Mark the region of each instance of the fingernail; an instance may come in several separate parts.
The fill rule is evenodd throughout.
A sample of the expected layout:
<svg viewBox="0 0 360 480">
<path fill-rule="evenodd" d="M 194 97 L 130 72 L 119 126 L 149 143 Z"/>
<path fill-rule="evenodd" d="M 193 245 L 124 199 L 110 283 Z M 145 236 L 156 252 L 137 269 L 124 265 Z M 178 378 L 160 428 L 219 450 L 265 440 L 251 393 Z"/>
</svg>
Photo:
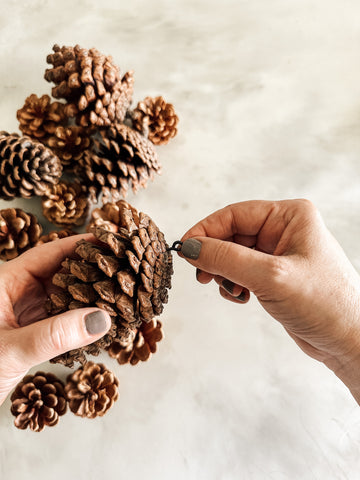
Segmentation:
<svg viewBox="0 0 360 480">
<path fill-rule="evenodd" d="M 235 298 L 240 301 L 244 302 L 246 299 L 246 291 L 243 290 L 240 295 L 239 295 L 236 297 Z"/>
<path fill-rule="evenodd" d="M 235 285 L 234 283 L 226 279 L 224 279 L 221 284 L 224 289 L 230 294 L 231 294 L 232 296 Z"/>
<path fill-rule="evenodd" d="M 196 268 L 196 279 L 198 279 L 202 271 L 198 268 Z"/>
<path fill-rule="evenodd" d="M 198 259 L 200 253 L 201 247 L 201 243 L 200 241 L 196 239 L 191 238 L 186 240 L 185 240 L 181 248 L 181 253 L 187 258 L 195 260 Z"/>
<path fill-rule="evenodd" d="M 85 318 L 85 325 L 88 332 L 88 333 L 92 335 L 107 331 L 107 320 L 106 316 L 101 310 L 97 310 L 86 315 Z"/>
</svg>

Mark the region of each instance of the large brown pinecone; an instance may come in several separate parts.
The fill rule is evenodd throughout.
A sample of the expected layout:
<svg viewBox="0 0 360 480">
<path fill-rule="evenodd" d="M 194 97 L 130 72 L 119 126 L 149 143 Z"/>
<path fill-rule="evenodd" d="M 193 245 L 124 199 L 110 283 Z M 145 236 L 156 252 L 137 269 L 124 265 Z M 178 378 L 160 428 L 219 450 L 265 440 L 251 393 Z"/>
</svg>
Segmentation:
<svg viewBox="0 0 360 480">
<path fill-rule="evenodd" d="M 85 188 L 77 183 L 71 183 L 62 181 L 48 189 L 42 199 L 42 203 L 43 213 L 45 217 L 50 222 L 56 225 L 62 226 L 73 225 L 82 225 L 85 221 L 89 208 L 89 200 Z"/>
<path fill-rule="evenodd" d="M 42 228 L 37 219 L 33 214 L 26 212 L 19 208 L 10 208 L 0 210 L 0 260 L 6 261 L 14 258 L 35 245 L 38 241 L 42 231 Z"/>
<path fill-rule="evenodd" d="M 98 195 L 102 192 L 104 201 L 109 200 L 111 196 L 114 201 L 126 196 L 129 186 L 131 185 L 135 194 L 140 187 L 146 187 L 148 179 L 153 179 L 155 173 L 161 173 L 161 166 L 152 143 L 141 134 L 124 124 L 117 124 L 101 132 L 101 140 L 95 140 L 93 149 L 85 151 L 84 155 L 77 163 L 74 169 L 75 173 L 88 188 L 92 200 L 96 201 Z"/>
<path fill-rule="evenodd" d="M 46 145 L 59 157 L 62 163 L 63 167 L 70 167 L 71 170 L 74 165 L 82 156 L 85 150 L 90 146 L 91 141 L 90 132 L 86 128 L 74 126 L 60 126 L 56 128 L 52 135 L 46 138 L 45 141 Z"/>
<path fill-rule="evenodd" d="M 118 398 L 118 387 L 119 383 L 115 375 L 102 364 L 96 364 L 92 362 L 88 362 L 82 367 L 78 368 L 75 372 L 68 376 L 65 388 L 69 402 L 70 410 L 77 415 L 82 417 L 93 418 L 104 415 L 113 405 Z"/>
<path fill-rule="evenodd" d="M 146 135 L 146 132 L 150 141 L 157 145 L 166 144 L 177 134 L 178 117 L 172 104 L 166 102 L 162 96 L 156 97 L 146 97 L 143 101 L 139 102 L 137 106 L 132 113 L 133 128 Z"/>
<path fill-rule="evenodd" d="M 85 353 L 96 355 L 116 338 L 125 341 L 135 336 L 136 330 L 143 322 L 148 322 L 163 312 L 163 305 L 168 300 L 168 290 L 171 286 L 172 264 L 172 257 L 163 235 L 151 219 L 143 213 L 138 214 L 134 208 L 127 208 L 125 201 L 120 210 L 118 232 L 113 233 L 97 225 L 92 230 L 94 235 L 102 243 L 99 245 L 83 240 L 79 242 L 75 250 L 80 260 L 66 259 L 62 264 L 63 270 L 53 276 L 53 283 L 62 289 L 59 293 L 51 295 L 51 299 L 48 303 L 49 312 L 55 314 L 71 309 L 92 306 L 96 306 L 105 310 L 112 316 L 113 327 L 104 337 L 90 345 L 66 353 L 52 360 L 54 362 L 72 366 L 74 361 L 86 362 Z"/>
<path fill-rule="evenodd" d="M 52 151 L 37 141 L 26 136 L 22 137 L 15 133 L 11 134 L 3 131 L 0 134 L 0 198 L 7 200 L 11 200 L 15 197 L 22 197 L 27 198 L 35 195 L 42 196 L 48 187 L 58 183 L 62 173 L 62 166 L 58 157 L 54 155 Z"/>
<path fill-rule="evenodd" d="M 67 119 L 64 113 L 64 107 L 65 105 L 58 102 L 51 102 L 49 95 L 44 95 L 39 98 L 35 93 L 26 98 L 24 106 L 17 111 L 17 118 L 20 124 L 19 127 L 24 134 L 36 139 L 41 139 L 50 134 L 53 134 L 58 126 L 64 124 Z"/>
<path fill-rule="evenodd" d="M 160 321 L 154 319 L 147 323 L 143 323 L 139 328 L 134 338 L 126 341 L 116 340 L 107 348 L 109 355 L 117 360 L 119 364 L 125 364 L 130 363 L 131 365 L 135 365 L 140 361 L 146 361 L 150 358 L 151 354 L 155 353 L 157 349 L 157 343 L 163 338 L 162 325 Z"/>
<path fill-rule="evenodd" d="M 64 229 L 62 230 L 56 231 L 52 231 L 47 234 L 41 236 L 36 244 L 36 246 L 51 242 L 60 239 L 75 235 L 78 233 L 68 229 Z"/>
<path fill-rule="evenodd" d="M 54 65 L 45 71 L 45 80 L 55 84 L 52 90 L 53 98 L 65 98 L 68 102 L 65 111 L 68 116 L 76 116 L 77 121 L 80 126 L 95 125 L 99 127 L 109 126 L 116 121 L 123 121 L 132 99 L 134 81 L 132 72 L 127 72 L 122 78 L 118 67 L 114 64 L 111 56 L 106 56 L 94 48 L 88 50 L 79 46 L 71 47 L 54 45 L 53 49 L 54 53 L 47 56 L 47 63 Z"/>
<path fill-rule="evenodd" d="M 11 413 L 16 417 L 14 423 L 17 428 L 24 429 L 28 427 L 32 430 L 38 432 L 42 431 L 45 426 L 53 426 L 57 424 L 60 416 L 66 414 L 67 404 L 66 395 L 64 389 L 64 385 L 55 375 L 39 371 L 34 375 L 26 375 L 23 379 L 16 387 L 11 396 Z"/>
</svg>

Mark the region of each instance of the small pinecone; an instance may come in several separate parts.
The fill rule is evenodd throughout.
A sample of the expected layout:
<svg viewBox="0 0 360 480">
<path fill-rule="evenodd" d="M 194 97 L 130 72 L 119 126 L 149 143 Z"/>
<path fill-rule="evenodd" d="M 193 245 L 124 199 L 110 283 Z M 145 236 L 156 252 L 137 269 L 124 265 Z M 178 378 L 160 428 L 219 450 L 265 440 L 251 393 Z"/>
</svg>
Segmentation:
<svg viewBox="0 0 360 480">
<path fill-rule="evenodd" d="M 72 168 L 74 163 L 80 159 L 87 148 L 89 148 L 91 141 L 89 130 L 76 126 L 66 126 L 68 127 L 58 126 L 51 136 L 46 139 L 46 145 L 53 150 L 53 151 L 61 160 L 63 167 L 68 167 Z"/>
<path fill-rule="evenodd" d="M 66 414 L 67 404 L 66 395 L 64 389 L 64 385 L 55 375 L 39 371 L 34 375 L 26 375 L 23 379 L 16 387 L 11 396 L 11 413 L 16 417 L 14 423 L 17 428 L 24 429 L 28 427 L 32 430 L 38 432 L 42 431 L 45 426 L 53 426 L 57 424 L 60 416 Z"/>
<path fill-rule="evenodd" d="M 66 120 L 64 112 L 64 107 L 65 105 L 58 102 L 51 102 L 49 95 L 44 95 L 40 98 L 33 94 L 26 98 L 24 106 L 17 111 L 17 118 L 20 124 L 19 127 L 24 134 L 36 139 L 41 139 L 49 134 L 53 134 L 58 126 L 63 124 Z"/>
<path fill-rule="evenodd" d="M 33 214 L 26 212 L 19 208 L 10 208 L 0 210 L 0 260 L 6 261 L 14 258 L 30 248 L 35 246 L 42 232 L 42 228 L 37 219 Z"/>
<path fill-rule="evenodd" d="M 109 354 L 112 358 L 116 358 L 119 364 L 125 364 L 130 363 L 131 365 L 135 365 L 140 361 L 146 361 L 150 358 L 151 354 L 156 352 L 157 348 L 157 343 L 163 338 L 162 325 L 160 321 L 154 319 L 147 323 L 143 323 L 138 330 L 134 339 L 133 340 L 125 341 L 115 340 L 107 349 Z"/>
<path fill-rule="evenodd" d="M 48 187 L 58 183 L 62 173 L 62 166 L 58 157 L 54 155 L 52 151 L 37 141 L 33 140 L 28 136 L 21 137 L 15 133 L 11 134 L 3 131 L 0 134 L 0 198 L 7 200 L 11 200 L 15 197 L 20 197 L 27 198 L 35 195 L 42 196 Z"/>
<path fill-rule="evenodd" d="M 97 226 L 105 228 L 105 229 L 114 233 L 118 233 L 121 228 L 123 227 L 121 218 L 125 209 L 127 209 L 131 211 L 134 218 L 138 219 L 138 214 L 137 210 L 124 200 L 120 200 L 114 204 L 109 202 L 104 204 L 101 208 L 96 208 L 92 211 L 90 220 L 87 226 L 87 231 L 90 232 L 92 228 Z"/>
<path fill-rule="evenodd" d="M 134 208 L 127 208 L 125 201 L 120 210 L 118 232 L 114 233 L 99 226 L 92 229 L 94 235 L 101 242 L 100 246 L 84 240 L 79 241 L 75 250 L 81 260 L 67 259 L 62 263 L 63 270 L 54 275 L 53 284 L 63 289 L 58 294 L 52 294 L 47 306 L 49 313 L 56 314 L 73 308 L 98 307 L 105 310 L 112 316 L 113 326 L 104 337 L 90 345 L 66 353 L 55 358 L 52 362 L 72 366 L 74 361 L 85 362 L 85 353 L 96 355 L 112 343 L 115 338 L 126 342 L 130 338 L 134 338 L 137 328 L 144 322 L 148 322 L 163 312 L 163 305 L 168 300 L 168 290 L 171 286 L 172 264 L 172 257 L 163 235 L 151 219 L 143 213 L 138 214 Z"/>
<path fill-rule="evenodd" d="M 88 50 L 79 46 L 71 47 L 54 45 L 53 49 L 54 53 L 47 56 L 47 63 L 54 65 L 45 71 L 45 80 L 55 84 L 51 91 L 54 98 L 65 98 L 68 102 L 64 112 L 69 116 L 75 116 L 79 125 L 84 126 L 95 125 L 99 127 L 109 126 L 116 121 L 123 121 L 132 99 L 134 81 L 132 72 L 127 72 L 122 78 L 118 67 L 114 64 L 111 56 L 106 56 L 94 48 Z"/>
<path fill-rule="evenodd" d="M 46 219 L 53 224 L 61 226 L 72 225 L 82 225 L 85 221 L 89 208 L 89 202 L 85 188 L 79 184 L 62 181 L 48 189 L 42 199 L 42 203 L 43 213 Z"/>
<path fill-rule="evenodd" d="M 115 375 L 102 364 L 96 364 L 92 362 L 88 362 L 82 367 L 78 368 L 75 372 L 68 376 L 65 389 L 69 403 L 70 410 L 75 414 L 84 418 L 94 418 L 98 416 L 103 416 L 113 405 L 118 398 L 118 387 L 119 383 Z"/>
<path fill-rule="evenodd" d="M 111 196 L 114 201 L 126 196 L 130 184 L 135 194 L 141 186 L 145 189 L 149 177 L 152 181 L 155 173 L 161 173 L 161 166 L 158 160 L 153 144 L 141 134 L 124 124 L 117 124 L 101 132 L 101 140 L 94 140 L 94 149 L 85 151 L 84 155 L 77 163 L 74 169 L 75 173 L 88 188 L 92 200 L 96 201 L 98 195 L 102 192 L 104 201 L 109 200 Z"/>
<path fill-rule="evenodd" d="M 147 135 L 150 141 L 157 145 L 166 144 L 177 134 L 178 117 L 175 112 L 174 106 L 170 103 L 166 103 L 165 99 L 161 96 L 155 98 L 151 97 L 146 97 L 143 101 L 139 102 L 132 114 L 133 127 L 142 133 Z"/>
<path fill-rule="evenodd" d="M 51 242 L 60 239 L 75 235 L 77 235 L 77 232 L 75 232 L 69 229 L 63 229 L 65 230 L 53 231 L 49 232 L 48 234 L 44 235 L 41 236 L 36 244 L 36 246 Z"/>
</svg>

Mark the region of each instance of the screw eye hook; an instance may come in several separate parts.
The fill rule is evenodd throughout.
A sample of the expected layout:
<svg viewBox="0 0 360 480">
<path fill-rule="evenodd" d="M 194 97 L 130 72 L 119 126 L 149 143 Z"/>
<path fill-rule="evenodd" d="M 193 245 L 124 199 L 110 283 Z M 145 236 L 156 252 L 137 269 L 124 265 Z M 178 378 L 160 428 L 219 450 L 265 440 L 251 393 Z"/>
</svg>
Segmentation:
<svg viewBox="0 0 360 480">
<path fill-rule="evenodd" d="M 179 241 L 175 241 L 172 246 L 167 249 L 169 251 L 177 251 L 177 252 L 181 251 L 181 249 L 183 242 Z"/>
</svg>

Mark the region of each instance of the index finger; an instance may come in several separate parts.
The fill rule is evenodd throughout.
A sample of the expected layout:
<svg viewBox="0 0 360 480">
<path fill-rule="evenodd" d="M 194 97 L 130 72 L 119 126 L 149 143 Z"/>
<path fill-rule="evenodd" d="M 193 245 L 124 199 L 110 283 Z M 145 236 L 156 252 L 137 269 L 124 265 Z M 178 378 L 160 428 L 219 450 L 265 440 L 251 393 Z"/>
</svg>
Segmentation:
<svg viewBox="0 0 360 480">
<path fill-rule="evenodd" d="M 235 235 L 250 237 L 255 237 L 258 235 L 275 206 L 275 202 L 259 200 L 235 203 L 225 207 L 213 213 L 199 222 L 186 232 L 181 240 L 184 241 L 189 238 L 196 236 L 209 237 L 224 240 L 231 238 Z"/>
<path fill-rule="evenodd" d="M 44 279 L 48 278 L 57 271 L 61 263 L 66 257 L 71 255 L 74 251 L 77 243 L 80 239 L 90 240 L 94 238 L 91 233 L 75 235 L 60 239 L 41 245 L 32 248 L 16 258 L 2 265 L 2 269 L 6 270 L 13 275 L 21 275 L 27 273 L 37 278 Z"/>
</svg>

